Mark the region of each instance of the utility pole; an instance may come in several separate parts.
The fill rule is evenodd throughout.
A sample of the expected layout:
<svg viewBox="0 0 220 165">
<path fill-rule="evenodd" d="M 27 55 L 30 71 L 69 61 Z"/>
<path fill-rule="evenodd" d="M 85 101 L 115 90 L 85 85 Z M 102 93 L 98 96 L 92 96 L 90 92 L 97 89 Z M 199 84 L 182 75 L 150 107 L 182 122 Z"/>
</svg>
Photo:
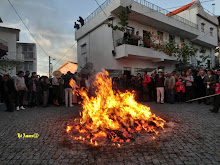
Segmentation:
<svg viewBox="0 0 220 165">
<path fill-rule="evenodd" d="M 50 68 L 51 62 L 51 56 L 49 56 L 49 78 L 51 78 L 51 66 Z"/>
</svg>

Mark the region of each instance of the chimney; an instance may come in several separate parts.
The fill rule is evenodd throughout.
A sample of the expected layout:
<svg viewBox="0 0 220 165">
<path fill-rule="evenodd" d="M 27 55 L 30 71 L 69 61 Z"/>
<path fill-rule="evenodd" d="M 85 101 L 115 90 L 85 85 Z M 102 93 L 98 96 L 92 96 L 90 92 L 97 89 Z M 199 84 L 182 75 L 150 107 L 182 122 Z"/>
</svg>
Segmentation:
<svg viewBox="0 0 220 165">
<path fill-rule="evenodd" d="M 212 4 L 213 8 L 213 13 L 215 17 L 215 3 Z"/>
</svg>

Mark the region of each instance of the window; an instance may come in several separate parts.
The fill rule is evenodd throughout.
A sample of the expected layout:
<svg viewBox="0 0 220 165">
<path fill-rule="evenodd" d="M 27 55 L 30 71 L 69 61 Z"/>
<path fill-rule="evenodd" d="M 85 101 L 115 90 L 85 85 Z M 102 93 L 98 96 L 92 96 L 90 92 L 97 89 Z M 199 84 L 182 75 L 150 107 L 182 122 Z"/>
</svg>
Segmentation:
<svg viewBox="0 0 220 165">
<path fill-rule="evenodd" d="M 211 62 L 212 61 L 208 60 L 207 61 L 208 68 L 211 68 Z"/>
<path fill-rule="evenodd" d="M 131 71 L 131 67 L 124 67 L 124 69 L 123 67 L 124 71 Z"/>
<path fill-rule="evenodd" d="M 175 36 L 173 35 L 169 35 L 169 42 L 175 42 Z"/>
<path fill-rule="evenodd" d="M 33 45 L 28 45 L 28 51 L 29 51 L 33 52 L 34 48 L 33 49 Z"/>
<path fill-rule="evenodd" d="M 210 36 L 213 36 L 213 28 L 210 28 Z"/>
<path fill-rule="evenodd" d="M 22 47 L 23 51 L 27 51 L 27 45 L 22 45 Z"/>
<path fill-rule="evenodd" d="M 139 71 L 143 69 L 141 68 L 134 68 L 134 77 L 135 75 L 136 77 L 139 72 L 142 76 L 142 72 Z"/>
<path fill-rule="evenodd" d="M 163 42 L 163 32 L 159 31 L 157 31 L 157 35 L 158 35 L 159 42 Z"/>
<path fill-rule="evenodd" d="M 24 70 L 33 70 L 33 61 L 25 61 L 24 64 Z"/>
<path fill-rule="evenodd" d="M 131 31 L 130 32 L 130 33 L 135 29 L 133 27 L 127 26 L 127 30 Z"/>
<path fill-rule="evenodd" d="M 201 31 L 204 32 L 205 32 L 205 23 L 201 23 Z"/>
<path fill-rule="evenodd" d="M 87 53 L 87 45 L 85 44 L 84 43 L 81 47 L 81 54 L 83 55 Z"/>
<path fill-rule="evenodd" d="M 25 60 L 26 59 L 30 59 L 34 58 L 34 53 L 32 52 L 23 52 Z"/>
</svg>

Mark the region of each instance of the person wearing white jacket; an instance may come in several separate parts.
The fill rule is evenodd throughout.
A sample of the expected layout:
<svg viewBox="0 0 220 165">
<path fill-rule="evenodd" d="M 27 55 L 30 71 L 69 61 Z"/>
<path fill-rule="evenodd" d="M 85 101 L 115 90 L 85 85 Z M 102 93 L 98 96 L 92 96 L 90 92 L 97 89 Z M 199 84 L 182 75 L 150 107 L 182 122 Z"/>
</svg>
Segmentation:
<svg viewBox="0 0 220 165">
<path fill-rule="evenodd" d="M 27 89 L 24 78 L 23 75 L 24 77 L 24 73 L 23 71 L 19 71 L 17 76 L 14 79 L 14 84 L 16 92 L 16 109 L 17 111 L 22 110 L 24 110 L 25 109 L 23 105 L 24 95 L 25 97 L 25 91 L 27 91 Z"/>
</svg>

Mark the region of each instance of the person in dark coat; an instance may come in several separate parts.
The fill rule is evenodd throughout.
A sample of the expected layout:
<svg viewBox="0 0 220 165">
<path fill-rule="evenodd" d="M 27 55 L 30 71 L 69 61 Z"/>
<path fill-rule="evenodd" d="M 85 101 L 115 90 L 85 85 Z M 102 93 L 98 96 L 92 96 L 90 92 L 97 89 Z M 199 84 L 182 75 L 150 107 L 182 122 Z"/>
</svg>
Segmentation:
<svg viewBox="0 0 220 165">
<path fill-rule="evenodd" d="M 84 26 L 84 20 L 80 15 L 79 20 L 76 21 L 79 22 L 80 22 L 81 26 Z"/>
<path fill-rule="evenodd" d="M 50 85 L 49 78 L 45 76 L 43 79 L 42 83 L 41 81 L 41 86 L 43 94 L 43 107 L 45 107 L 45 109 L 48 105 L 49 93 Z"/>
<path fill-rule="evenodd" d="M 196 77 L 196 83 L 197 89 L 196 87 L 197 98 L 204 97 L 206 94 L 206 87 L 204 83 L 205 73 L 205 71 L 204 70 L 200 70 L 198 75 Z M 206 99 L 202 99 L 204 100 L 198 100 L 200 101 L 197 103 L 201 104 L 202 101 L 206 104 Z"/>
<path fill-rule="evenodd" d="M 213 91 L 212 85 L 214 85 L 214 84 L 216 80 L 215 81 L 215 76 L 213 75 L 212 74 L 211 70 L 209 70 L 208 69 L 207 74 L 204 79 L 204 83 L 206 88 L 206 94 L 207 96 L 210 95 L 214 94 L 214 89 Z M 208 105 L 212 104 L 214 100 L 213 100 L 212 96 L 211 98 L 206 98 L 206 104 Z"/>
<path fill-rule="evenodd" d="M 37 88 L 36 81 L 36 77 L 32 76 L 30 81 L 29 82 L 27 88 L 28 86 L 29 98 L 29 107 L 35 107 L 36 105 L 36 96 Z"/>
<path fill-rule="evenodd" d="M 142 101 L 143 89 L 143 80 L 140 73 L 138 73 L 135 81 L 135 89 L 136 97 L 136 101 Z"/>
<path fill-rule="evenodd" d="M 4 75 L 3 78 L 3 85 L 2 83 L 3 87 L 3 94 L 4 98 L 3 96 L 4 102 L 5 103 L 7 110 L 5 111 L 13 112 L 15 109 L 14 101 L 15 95 L 15 89 L 13 80 L 9 78 L 9 75 Z"/>
<path fill-rule="evenodd" d="M 214 104 L 213 109 L 209 110 L 214 113 L 218 113 L 218 112 L 220 108 L 220 73 L 220 69 L 217 71 L 216 78 L 215 93 L 215 94 L 219 94 L 219 95 L 215 96 L 214 100 Z"/>
</svg>

